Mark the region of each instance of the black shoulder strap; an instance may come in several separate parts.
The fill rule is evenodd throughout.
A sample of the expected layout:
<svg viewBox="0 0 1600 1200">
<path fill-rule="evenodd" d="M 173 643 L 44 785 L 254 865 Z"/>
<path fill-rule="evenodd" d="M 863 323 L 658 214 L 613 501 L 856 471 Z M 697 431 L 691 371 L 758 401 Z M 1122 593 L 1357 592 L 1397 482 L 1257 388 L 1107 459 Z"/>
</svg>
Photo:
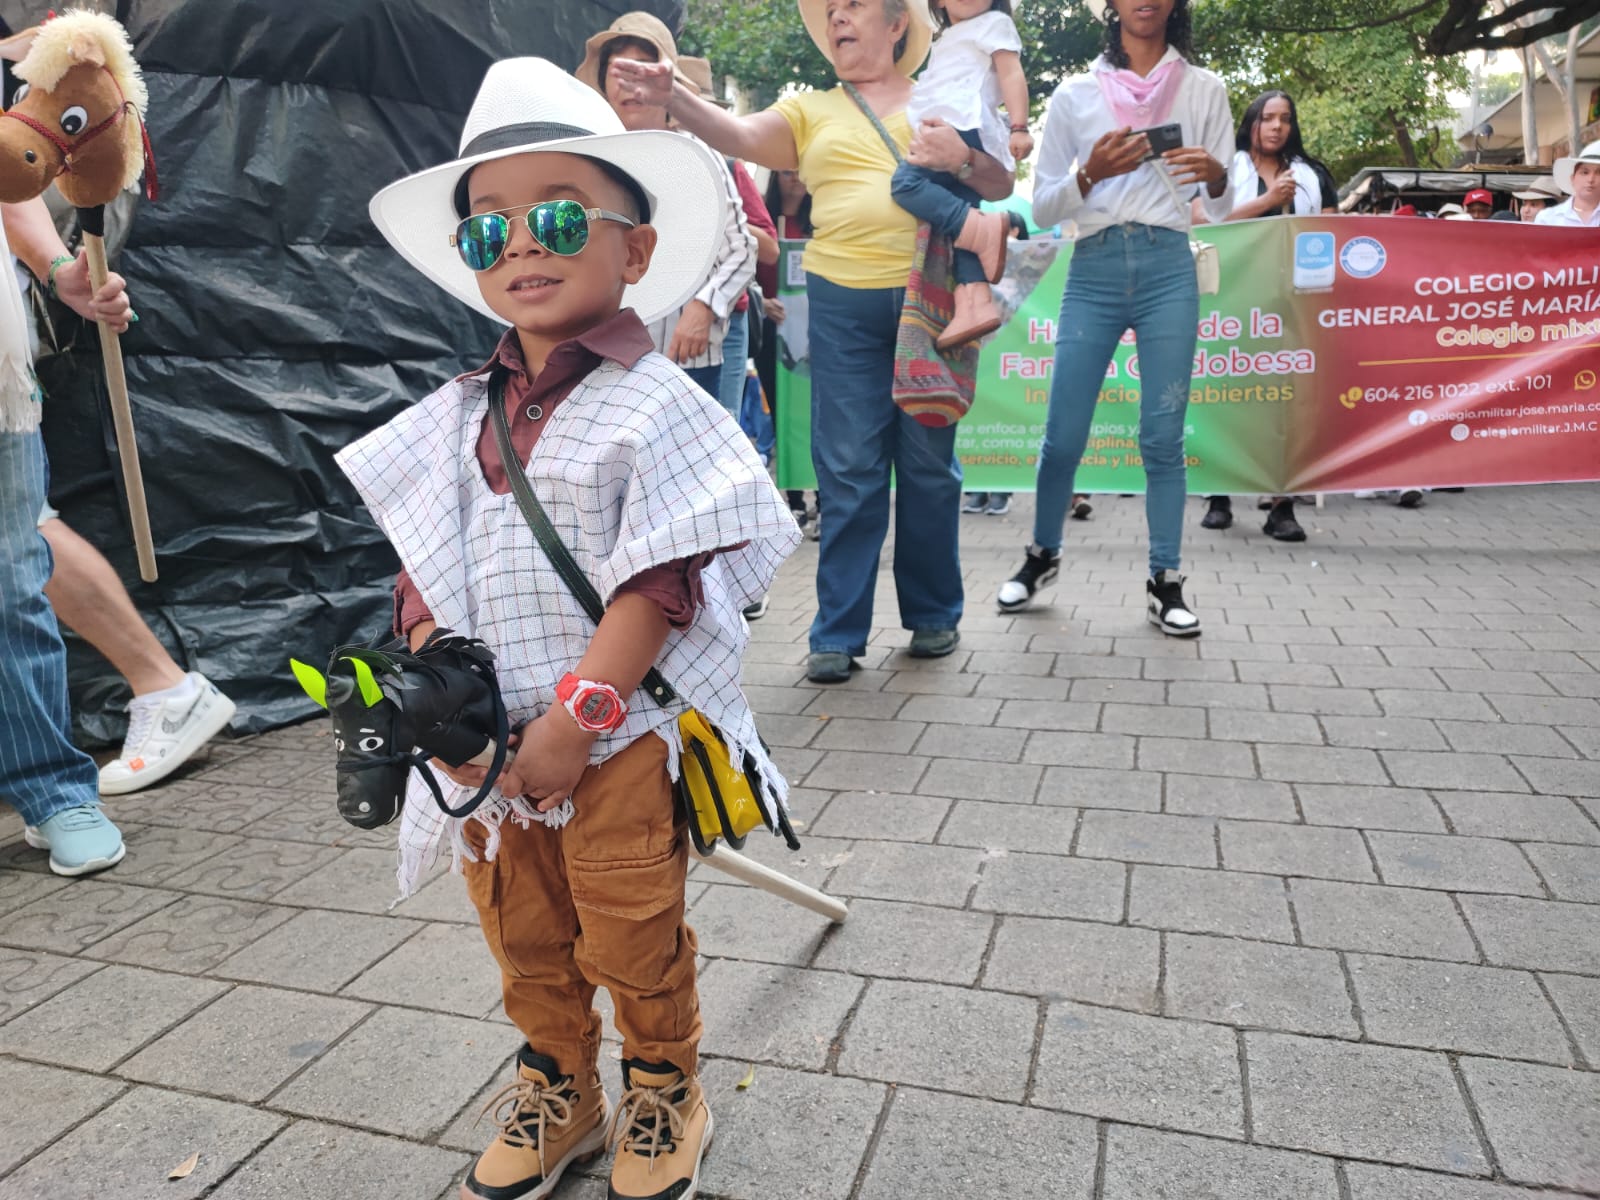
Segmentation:
<svg viewBox="0 0 1600 1200">
<path fill-rule="evenodd" d="M 598 626 L 605 612 L 604 602 L 554 528 L 532 489 L 512 443 L 505 407 L 505 380 L 503 371 L 496 367 L 491 373 L 489 384 L 489 408 L 497 445 L 513 496 L 545 555 L 590 618 Z M 653 666 L 643 679 L 642 686 L 658 705 L 665 707 L 677 699 L 677 693 Z"/>
</svg>

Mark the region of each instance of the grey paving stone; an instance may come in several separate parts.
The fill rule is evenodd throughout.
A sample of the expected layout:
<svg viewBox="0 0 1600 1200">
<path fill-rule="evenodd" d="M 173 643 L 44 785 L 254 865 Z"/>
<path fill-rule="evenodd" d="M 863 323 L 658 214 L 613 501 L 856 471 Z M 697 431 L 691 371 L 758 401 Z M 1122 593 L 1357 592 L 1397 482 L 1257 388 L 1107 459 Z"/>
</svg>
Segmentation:
<svg viewBox="0 0 1600 1200">
<path fill-rule="evenodd" d="M 0 870 L 0 915 L 21 907 L 68 886 L 68 880 L 54 875 L 27 871 Z"/>
<path fill-rule="evenodd" d="M 960 908 L 977 879 L 982 852 L 968 848 L 889 842 L 860 842 L 833 875 L 829 889 L 838 895 L 921 902 Z"/>
<path fill-rule="evenodd" d="M 495 1005 L 501 994 L 501 972 L 477 926 L 431 923 L 341 989 L 341 995 L 383 1003 L 406 1005 L 473 1017 L 482 1014 Z"/>
<path fill-rule="evenodd" d="M 956 984 L 974 983 L 995 921 L 993 915 L 858 898 L 851 902 L 849 920 L 833 929 L 816 958 L 815 966 L 874 977 L 915 979 Z"/>
<path fill-rule="evenodd" d="M 1140 770 L 1148 772 L 1170 772 L 1203 776 L 1210 775 L 1255 778 L 1257 773 L 1255 760 L 1249 745 L 1189 739 L 1145 737 L 1139 739 L 1138 764 Z"/>
<path fill-rule="evenodd" d="M 381 1009 L 270 1098 L 273 1107 L 308 1116 L 317 1116 L 422 1140 L 446 1126 L 457 1111 L 493 1075 L 518 1044 L 519 1036 L 505 1025 L 400 1009 Z"/>
<path fill-rule="evenodd" d="M 809 961 L 828 924 L 825 917 L 802 912 L 779 898 L 755 889 L 716 884 L 709 887 L 689 912 L 688 919 L 698 936 L 701 952 L 710 956 L 801 965 Z"/>
<path fill-rule="evenodd" d="M 1078 821 L 1078 810 L 1051 807 L 988 803 L 977 801 L 957 801 L 937 838 L 941 844 L 1060 854 L 1068 854 Z"/>
<path fill-rule="evenodd" d="M 204 1195 L 285 1124 L 284 1118 L 243 1106 L 140 1087 L 119 1098 L 5 1179 L 0 1188 L 13 1197 L 49 1197 L 53 1200 L 99 1200 L 110 1195 L 122 1200 L 191 1200 Z M 201 1152 L 198 1165 L 185 1179 L 169 1180 L 170 1171 L 195 1151 Z"/>
<path fill-rule="evenodd" d="M 421 928 L 413 921 L 328 911 L 303 911 L 217 965 L 213 973 L 226 978 L 255 981 L 322 992 L 335 992 Z"/>
<path fill-rule="evenodd" d="M 903 754 L 910 752 L 924 728 L 921 724 L 897 720 L 859 719 L 848 717 L 834 717 L 822 725 L 809 744 L 818 749 L 827 750 L 867 751 L 880 753 Z"/>
<path fill-rule="evenodd" d="M 1490 692 L 1484 697 L 1506 721 L 1546 726 L 1560 724 L 1592 726 L 1600 724 L 1600 700 L 1549 695 L 1532 695 Z"/>
<path fill-rule="evenodd" d="M 1129 919 L 1132 924 L 1180 931 L 1223 934 L 1288 942 L 1294 938 L 1283 881 L 1275 877 L 1211 870 L 1135 865 L 1132 877 Z"/>
<path fill-rule="evenodd" d="M 1491 793 L 1436 791 L 1434 795 L 1458 833 L 1475 836 L 1576 843 L 1600 844 L 1600 827 L 1570 798 L 1559 796 L 1542 796 L 1513 793 Z"/>
<path fill-rule="evenodd" d="M 800 851 L 789 851 L 784 840 L 761 832 L 751 837 L 740 852 L 745 857 L 773 868 L 809 886 L 823 888 L 834 871 L 852 855 L 856 842 L 804 834 Z M 698 883 L 734 883 L 741 887 L 747 886 L 706 864 L 691 861 L 689 880 Z"/>
<path fill-rule="evenodd" d="M 123 864 L 118 866 L 116 879 L 118 883 L 154 886 L 195 864 L 225 859 L 243 842 L 242 838 L 191 827 L 163 826 L 122 823 L 121 827 L 128 852 Z"/>
<path fill-rule="evenodd" d="M 135 1080 L 236 1100 L 261 1101 L 373 1009 L 368 1005 L 276 989 L 247 986 L 234 989 L 139 1052 L 118 1068 L 119 1074 Z"/>
<path fill-rule="evenodd" d="M 1028 763 L 1048 765 L 1116 769 L 1130 769 L 1134 767 L 1135 738 L 1127 735 L 1110 733 L 1034 732 L 1029 737 L 1023 753 L 1023 760 Z"/>
<path fill-rule="evenodd" d="M 1162 805 L 1162 782 L 1160 776 L 1147 772 L 1131 770 L 1115 770 L 1086 767 L 1051 767 L 1046 771 L 1038 792 L 1039 804 L 1156 812 Z"/>
<path fill-rule="evenodd" d="M 1448 748 L 1446 741 L 1431 721 L 1421 718 L 1390 716 L 1380 717 L 1324 716 L 1321 727 L 1326 731 L 1328 743 L 1333 746 L 1396 750 L 1443 750 Z"/>
<path fill-rule="evenodd" d="M 1298 783 L 1380 784 L 1389 782 L 1375 752 L 1368 750 L 1313 746 L 1289 746 L 1264 744 L 1257 747 L 1262 777 Z"/>
<path fill-rule="evenodd" d="M 1337 679 L 1331 668 L 1320 664 L 1296 663 L 1274 659 L 1266 661 L 1241 661 L 1237 663 L 1237 673 L 1241 682 L 1284 686 L 1337 687 Z M 1260 650 L 1279 650 L 1275 647 L 1254 647 Z M 1201 653 L 1205 654 L 1212 648 L 1203 646 Z M 1272 690 L 1269 686 L 1269 697 Z"/>
<path fill-rule="evenodd" d="M 1040 916 L 1071 917 L 1112 922 L 1121 920 L 1127 869 L 1119 863 L 1058 857 L 1049 855 L 1004 853 L 989 857 L 971 904 L 977 910 Z"/>
<path fill-rule="evenodd" d="M 1223 683 L 1238 682 L 1232 663 L 1220 658 L 1211 660 L 1168 658 L 1152 658 L 1145 661 L 1144 678 L 1191 681 L 1209 681 Z M 1248 643 L 1228 643 L 1235 646 L 1252 644 Z"/>
<path fill-rule="evenodd" d="M 814 767 L 805 773 L 804 781 L 808 787 L 840 791 L 873 790 L 902 793 L 912 793 L 928 764 L 927 758 L 902 754 L 888 754 L 838 750 L 826 752 Z M 791 774 L 790 779 L 798 781 L 799 777 Z"/>
<path fill-rule="evenodd" d="M 1174 933 L 1166 937 L 1166 999 L 1170 1014 L 1242 1026 L 1355 1038 L 1360 1035 L 1337 956 L 1333 952 L 1212 937 L 1200 937 Z"/>
<path fill-rule="evenodd" d="M 1571 1062 L 1571 1054 L 1560 1026 L 1533 976 L 1524 972 L 1454 963 L 1445 963 L 1378 956 L 1350 955 L 1347 959 L 1368 1036 L 1377 1042 L 1564 1063 Z"/>
<path fill-rule="evenodd" d="M 50 892 L 5 916 L 3 939 L 13 945 L 70 954 L 99 941 L 181 898 L 178 893 L 126 886 L 98 879 L 77 880 L 67 889 Z"/>
<path fill-rule="evenodd" d="M 1145 1016 L 1059 1001 L 1049 1007 L 1036 1072 L 1032 1103 L 1041 1107 L 1238 1139 L 1244 1132 L 1240 1068 L 1234 1033 L 1219 1026 Z"/>
<path fill-rule="evenodd" d="M 1297 879 L 1290 884 L 1301 935 L 1307 945 L 1458 961 L 1476 961 L 1478 956 L 1470 935 L 1448 897 L 1440 893 L 1392 887 Z"/>
<path fill-rule="evenodd" d="M 1267 710 L 1269 706 L 1269 693 L 1264 685 L 1239 683 L 1229 684 L 1206 681 L 1180 681 L 1169 684 L 1167 699 L 1169 704 L 1177 706 L 1191 705 L 1210 708 Z"/>
<path fill-rule="evenodd" d="M 1375 695 L 1385 714 L 1392 716 L 1468 721 L 1492 721 L 1498 716 L 1481 696 L 1470 691 L 1446 691 L 1399 689 L 1379 689 Z"/>
<path fill-rule="evenodd" d="M 1545 726 L 1510 723 L 1440 721 L 1439 728 L 1454 749 L 1500 754 L 1520 754 L 1572 758 L 1577 756 L 1571 745 L 1552 728 Z"/>
<path fill-rule="evenodd" d="M 1225 821 L 1220 822 L 1222 862 L 1228 869 L 1305 877 L 1368 881 L 1375 879 L 1371 864 L 1359 834 L 1350 829 L 1252 821 Z"/>
<path fill-rule="evenodd" d="M 730 960 L 713 962 L 699 980 L 698 987 L 705 1033 L 701 1048 L 705 1054 L 821 1071 L 844 1019 L 862 991 L 864 981 L 852 975 Z"/>
<path fill-rule="evenodd" d="M 790 1164 L 782 1173 L 782 1191 L 796 1200 L 835 1200 L 848 1194 L 866 1151 L 885 1092 L 882 1084 L 757 1066 L 753 1085 L 744 1091 L 736 1087 L 748 1068 L 738 1062 L 707 1062 L 701 1073 L 716 1125 L 716 1139 L 701 1168 L 702 1192 L 734 1200 L 767 1200 L 773 1196 L 775 1164 Z M 593 1200 L 607 1200 L 603 1185 L 595 1191 Z M 564 1185 L 558 1196 L 568 1200 L 570 1185 Z"/>
<path fill-rule="evenodd" d="M 1033 699 L 1005 700 L 995 720 L 996 725 L 1014 729 L 1074 731 L 1092 731 L 1098 727 L 1101 706 L 1097 703 Z"/>
<path fill-rule="evenodd" d="M 1572 761 L 1557 759 L 1515 756 L 1512 761 L 1532 785 L 1535 791 L 1545 794 L 1591 797 L 1600 797 L 1600 762 Z"/>
<path fill-rule="evenodd" d="M 1209 818 L 1092 810 L 1083 814 L 1077 849 L 1079 856 L 1195 867 L 1213 867 L 1217 865 L 1215 841 L 1215 822 Z"/>
<path fill-rule="evenodd" d="M 1180 708 L 1169 706 L 1144 706 L 1120 704 L 1106 704 L 1103 709 L 1100 727 L 1104 732 L 1182 738 L 1204 739 L 1207 735 L 1207 710 L 1200 708 Z"/>
<path fill-rule="evenodd" d="M 1496 691 L 1508 696 L 1519 695 L 1550 695 L 1552 690 L 1542 677 L 1535 673 L 1484 669 L 1460 669 L 1438 668 L 1437 673 L 1444 685 L 1452 690 L 1485 693 Z"/>
<path fill-rule="evenodd" d="M 339 856 L 318 866 L 281 890 L 274 898 L 277 903 L 307 907 L 382 914 L 399 898 L 395 850 L 391 848 L 357 848 L 341 852 Z"/>
<path fill-rule="evenodd" d="M 1589 977 L 1547 973 L 1542 978 L 1563 1018 L 1576 1040 L 1581 1052 L 1592 1067 L 1600 1064 L 1600 979 Z"/>
<path fill-rule="evenodd" d="M 917 752 L 932 755 L 959 756 L 963 762 L 980 761 L 1002 763 L 1016 763 L 1031 731 L 994 727 L 975 727 L 935 724 L 927 727 L 916 745 Z"/>
<path fill-rule="evenodd" d="M 1006 917 L 998 929 L 983 981 L 986 987 L 1055 999 L 1066 998 L 1142 1012 L 1156 1013 L 1159 969 L 1159 934 L 1150 930 L 1075 921 Z"/>
<path fill-rule="evenodd" d="M 1364 690 L 1348 690 L 1336 687 L 1288 685 L 1271 685 L 1269 689 L 1273 710 L 1281 712 L 1295 712 L 1322 715 L 1378 715 L 1380 711 L 1372 693 Z"/>
<path fill-rule="evenodd" d="M 1529 1190 L 1490 1182 L 1412 1170 L 1355 1162 L 1345 1163 L 1346 1176 L 1350 1186 L 1350 1200 L 1577 1200 L 1573 1193 Z"/>
<path fill-rule="evenodd" d="M 100 964 L 50 954 L 42 951 L 0 948 L 0 1024 L 97 971 Z"/>
<path fill-rule="evenodd" d="M 1067 700 L 1071 685 L 1066 679 L 1019 676 L 983 676 L 973 694 L 973 698 L 1059 702 Z"/>
<path fill-rule="evenodd" d="M 56 994 L 0 1027 L 0 1052 L 100 1073 L 223 992 L 227 984 L 112 965 Z"/>
<path fill-rule="evenodd" d="M 1600 1074 L 1483 1058 L 1462 1058 L 1460 1069 L 1506 1177 L 1515 1182 L 1600 1191 Z"/>
<path fill-rule="evenodd" d="M 1600 938 L 1595 937 L 1600 910 L 1593 906 L 1507 896 L 1461 895 L 1460 902 L 1491 964 L 1600 975 Z"/>
<path fill-rule="evenodd" d="M 1384 751 L 1381 758 L 1398 785 L 1450 790 L 1502 792 L 1529 791 L 1528 787 L 1507 758 L 1497 755 L 1454 752 L 1440 753 L 1401 751 Z"/>
<path fill-rule="evenodd" d="M 472 1162 L 472 1156 L 312 1121 L 297 1121 L 244 1165 L 213 1194 L 216 1200 L 285 1200 L 290 1197 L 337 1196 L 345 1200 L 393 1200 L 395 1180 L 405 1180 L 409 1196 L 436 1197 Z"/>
<path fill-rule="evenodd" d="M 260 904 L 205 896 L 187 896 L 96 944 L 92 952 L 96 958 L 193 974 L 208 972 L 224 959 L 294 916 L 293 910 Z"/>
<path fill-rule="evenodd" d="M 1520 894 L 1542 897 L 1544 893 L 1539 881 L 1516 846 L 1507 841 L 1457 835 L 1443 835 L 1388 832 L 1371 832 L 1367 836 L 1385 882 L 1398 886 Z"/>
<path fill-rule="evenodd" d="M 862 838 L 882 840 L 931 841 L 953 803 L 947 798 L 903 795 L 878 792 L 843 792 L 835 796 L 824 812 L 809 825 L 809 833 L 842 838 Z"/>
<path fill-rule="evenodd" d="M 1281 782 L 1194 775 L 1172 774 L 1167 777 L 1165 811 L 1172 814 L 1207 815 L 1262 820 L 1294 821 L 1297 816 L 1294 799 L 1289 785 Z"/>
<path fill-rule="evenodd" d="M 1102 1195 L 1105 1200 L 1289 1200 L 1336 1200 L 1340 1192 L 1330 1159 L 1148 1129 L 1112 1125 L 1107 1134 L 1105 1176 Z"/>
<path fill-rule="evenodd" d="M 1295 790 L 1308 824 L 1356 828 L 1402 830 L 1422 832 L 1445 832 L 1444 820 L 1426 792 L 1421 790 L 1373 786 L 1301 784 Z"/>
<path fill-rule="evenodd" d="M 900 697 L 884 694 L 879 705 L 887 706 L 877 714 L 883 719 L 895 719 L 908 722 L 939 722 L 975 725 L 998 724 L 1008 726 L 1016 725 L 1004 717 L 1012 703 L 993 698 L 932 696 L 928 695 L 912 696 L 899 705 Z M 836 693 L 824 693 L 824 700 Z M 1023 705 L 1024 710 L 1031 706 L 1031 702 Z"/>
<path fill-rule="evenodd" d="M 1278 742 L 1299 745 L 1323 745 L 1324 736 L 1316 718 L 1308 714 L 1212 709 L 1210 715 L 1210 737 L 1237 742 Z"/>
<path fill-rule="evenodd" d="M 1255 1140 L 1266 1144 L 1424 1167 L 1461 1174 L 1486 1175 L 1489 1169 L 1465 1105 L 1444 1055 L 1281 1034 L 1252 1032 L 1245 1035 Z"/>
<path fill-rule="evenodd" d="M 424 921 L 440 921 L 474 925 L 479 925 L 479 916 L 468 895 L 463 877 L 445 871 L 391 910 L 395 916 Z"/>
<path fill-rule="evenodd" d="M 861 1189 L 861 1200 L 904 1200 L 906 1196 L 1005 1197 L 1009 1200 L 1059 1200 L 1089 1196 L 1093 1188 L 1097 1147 L 1093 1123 L 1082 1118 L 903 1087 L 897 1091 Z"/>
<path fill-rule="evenodd" d="M 1070 696 L 1072 701 L 1087 703 L 1116 703 L 1132 705 L 1163 706 L 1166 702 L 1166 683 L 1159 681 L 1147 681 L 1131 677 L 1126 679 L 1106 678 L 1077 678 L 1073 681 Z M 1122 664 L 1134 671 L 1139 671 L 1139 659 L 1104 659 L 1096 661 L 1101 664 Z M 1057 674 L 1062 673 L 1058 659 Z"/>
<path fill-rule="evenodd" d="M 1023 1100 L 1037 1019 L 1037 1003 L 1022 997 L 919 982 L 873 981 L 845 1034 L 837 1069 L 842 1074 L 944 1089 L 957 1081 L 964 1094 L 1011 1101 Z"/>
<path fill-rule="evenodd" d="M 167 876 L 164 885 L 177 890 L 218 895 L 233 899 L 252 900 L 270 900 L 291 884 L 341 857 L 341 850 L 302 843 L 246 838 L 230 848 L 223 858 L 205 860 Z M 349 853 L 381 853 L 375 851 Z"/>
<path fill-rule="evenodd" d="M 0 1127 L 0 1176 L 63 1134 L 79 1126 L 110 1103 L 125 1086 L 116 1081 L 7 1058 L 0 1058 L 0 1093 L 13 1098 L 25 1098 L 27 1102 L 11 1104 Z M 0 1189 L 11 1197 L 10 1184 L 0 1178 Z"/>
<path fill-rule="evenodd" d="M 920 794 L 961 799 L 985 800 L 1010 803 L 1032 803 L 1044 770 L 1034 765 L 965 762 L 957 759 L 943 758 L 932 762 L 917 789 Z"/>
</svg>

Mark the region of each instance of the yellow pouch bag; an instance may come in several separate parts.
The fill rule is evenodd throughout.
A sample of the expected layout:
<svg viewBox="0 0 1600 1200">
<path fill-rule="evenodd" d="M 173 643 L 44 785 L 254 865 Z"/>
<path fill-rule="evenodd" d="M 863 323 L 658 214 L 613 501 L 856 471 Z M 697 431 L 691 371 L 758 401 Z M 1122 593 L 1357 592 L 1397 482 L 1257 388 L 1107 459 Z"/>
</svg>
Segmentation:
<svg viewBox="0 0 1600 1200">
<path fill-rule="evenodd" d="M 764 799 L 761 776 L 748 754 L 741 770 L 730 761 L 729 751 L 719 732 L 699 710 L 691 709 L 678 718 L 678 726 L 682 747 L 677 788 L 692 842 L 701 854 L 710 854 L 719 838 L 735 849 L 741 848 L 749 832 L 762 825 L 774 828 L 784 834 L 794 849 L 799 845 L 782 814 L 775 822 Z"/>
</svg>

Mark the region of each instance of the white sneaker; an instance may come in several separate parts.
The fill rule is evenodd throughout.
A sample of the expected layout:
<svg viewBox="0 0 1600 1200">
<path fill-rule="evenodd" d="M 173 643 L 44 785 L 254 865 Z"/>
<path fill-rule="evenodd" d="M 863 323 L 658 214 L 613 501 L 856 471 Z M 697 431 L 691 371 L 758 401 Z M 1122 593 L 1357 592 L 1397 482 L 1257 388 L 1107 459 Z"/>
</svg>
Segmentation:
<svg viewBox="0 0 1600 1200">
<path fill-rule="evenodd" d="M 172 698 L 170 690 L 134 699 L 129 703 L 130 725 L 120 757 L 100 769 L 98 790 L 102 796 L 128 794 L 152 785 L 176 770 L 228 724 L 237 706 L 203 676 L 192 671 L 187 676 L 193 687 L 181 698 Z"/>
</svg>

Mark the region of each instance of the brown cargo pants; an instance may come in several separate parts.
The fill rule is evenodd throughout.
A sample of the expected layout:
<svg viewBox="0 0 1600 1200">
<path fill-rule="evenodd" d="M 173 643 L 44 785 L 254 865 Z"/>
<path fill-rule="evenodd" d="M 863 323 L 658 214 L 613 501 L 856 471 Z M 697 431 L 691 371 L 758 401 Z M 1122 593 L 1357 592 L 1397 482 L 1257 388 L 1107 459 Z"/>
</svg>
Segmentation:
<svg viewBox="0 0 1600 1200">
<path fill-rule="evenodd" d="M 666 767 L 667 747 L 658 736 L 646 735 L 583 775 L 573 797 L 575 817 L 559 831 L 534 823 L 525 829 L 509 819 L 500 826 L 501 843 L 494 861 L 464 864 L 467 886 L 488 944 L 502 970 L 505 1012 L 535 1050 L 554 1058 L 563 1074 L 576 1074 L 597 1062 L 602 1022 L 592 1003 L 598 986 L 610 991 L 625 1056 L 695 1072 L 702 1028 L 696 988 L 696 939 L 684 919 L 687 850 Z M 484 829 L 468 822 L 468 841 L 481 856 Z"/>
</svg>

